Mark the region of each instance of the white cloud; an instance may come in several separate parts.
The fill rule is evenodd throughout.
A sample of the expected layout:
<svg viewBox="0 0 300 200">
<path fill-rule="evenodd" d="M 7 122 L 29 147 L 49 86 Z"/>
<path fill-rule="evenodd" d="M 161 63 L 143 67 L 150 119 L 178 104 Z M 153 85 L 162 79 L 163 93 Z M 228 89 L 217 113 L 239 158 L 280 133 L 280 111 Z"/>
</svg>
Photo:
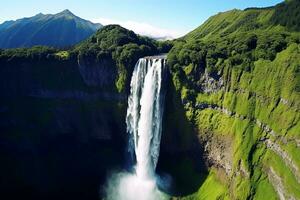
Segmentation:
<svg viewBox="0 0 300 200">
<path fill-rule="evenodd" d="M 114 24 L 118 24 L 125 28 L 126 28 L 133 31 L 138 34 L 154 38 L 163 39 L 172 39 L 180 37 L 184 35 L 184 33 L 177 31 L 173 30 L 165 29 L 158 27 L 145 23 L 134 21 L 127 21 L 117 20 L 105 18 L 99 18 L 91 21 L 94 21 L 92 22 L 100 23 L 104 25 Z"/>
</svg>

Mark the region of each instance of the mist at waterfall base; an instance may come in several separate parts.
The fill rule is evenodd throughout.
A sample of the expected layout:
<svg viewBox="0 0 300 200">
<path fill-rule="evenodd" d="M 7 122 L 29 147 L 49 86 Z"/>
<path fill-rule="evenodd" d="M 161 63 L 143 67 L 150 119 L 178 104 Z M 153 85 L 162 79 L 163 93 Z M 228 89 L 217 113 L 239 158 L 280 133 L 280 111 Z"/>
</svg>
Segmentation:
<svg viewBox="0 0 300 200">
<path fill-rule="evenodd" d="M 131 83 L 131 92 L 128 99 L 127 118 L 126 116 L 127 131 L 129 135 L 129 149 L 136 160 L 136 164 L 133 168 L 132 172 L 121 172 L 115 173 L 111 176 L 105 189 L 106 197 L 107 200 L 155 200 L 166 199 L 167 195 L 160 191 L 159 189 L 169 184 L 170 179 L 166 176 L 163 178 L 158 176 L 155 171 L 159 156 L 162 127 L 163 106 L 164 102 L 165 92 L 162 86 L 162 81 L 165 75 L 165 59 L 162 57 L 154 57 L 152 58 L 143 58 L 138 61 L 133 72 Z"/>
</svg>

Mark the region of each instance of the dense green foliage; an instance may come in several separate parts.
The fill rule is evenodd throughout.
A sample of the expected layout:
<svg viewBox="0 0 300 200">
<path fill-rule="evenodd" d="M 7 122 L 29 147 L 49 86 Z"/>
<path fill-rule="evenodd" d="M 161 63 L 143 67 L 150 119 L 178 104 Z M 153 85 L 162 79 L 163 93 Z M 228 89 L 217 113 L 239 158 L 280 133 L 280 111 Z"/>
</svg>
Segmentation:
<svg viewBox="0 0 300 200">
<path fill-rule="evenodd" d="M 272 17 L 271 22 L 273 22 L 273 24 L 279 24 L 286 27 L 290 30 L 295 31 L 300 31 L 300 22 L 299 24 L 300 18 L 300 5 L 299 0 L 286 0 L 285 2 L 278 5 L 275 10 L 273 18 Z"/>
<path fill-rule="evenodd" d="M 201 88 L 195 86 L 199 85 L 199 78 L 200 73 L 205 71 L 212 76 L 218 76 L 218 73 L 224 73 L 225 66 L 227 67 L 249 72 L 253 71 L 255 62 L 261 60 L 268 60 L 273 61 L 276 55 L 291 45 L 300 43 L 300 34 L 297 32 L 290 32 L 287 26 L 271 25 L 274 16 L 274 12 L 282 7 L 285 7 L 290 10 L 290 14 L 294 14 L 298 17 L 298 12 L 297 7 L 300 3 L 297 1 L 291 1 L 291 2 L 280 4 L 273 8 L 259 9 L 252 8 L 244 11 L 234 10 L 229 12 L 221 13 L 211 18 L 201 26 L 183 38 L 175 41 L 175 46 L 168 55 L 168 62 L 175 75 L 181 81 L 174 80 L 178 87 L 184 88 L 183 95 L 188 96 L 183 84 L 194 84 L 194 89 L 199 90 L 193 92 L 201 92 Z M 297 82 L 295 87 L 298 88 L 299 83 Z M 291 16 L 290 19 L 295 19 L 295 16 Z M 295 72 L 299 71 L 296 67 Z M 257 22 L 260 25 L 256 26 Z"/>
<path fill-rule="evenodd" d="M 72 48 L 68 50 L 63 50 L 42 46 L 35 46 L 31 48 L 21 48 L 4 50 L 0 50 L 0 62 L 6 63 L 14 61 L 19 62 L 25 61 L 35 63 L 41 60 L 48 62 L 58 61 L 71 62 L 77 62 L 77 60 L 88 60 L 94 63 L 108 63 L 111 68 L 118 72 L 115 78 L 115 87 L 109 86 L 111 89 L 115 88 L 119 92 L 123 92 L 129 87 L 129 77 L 138 59 L 145 56 L 168 52 L 172 47 L 172 43 L 169 41 L 163 42 L 159 42 L 149 38 L 136 35 L 135 33 L 117 25 L 111 25 L 103 28 L 91 37 Z"/>
<path fill-rule="evenodd" d="M 99 31 L 94 35 L 76 47 L 73 52 L 76 52 L 80 58 L 89 57 L 94 57 L 97 61 L 104 60 L 102 59 L 111 61 L 112 66 L 117 66 L 118 72 L 118 76 L 116 79 L 116 86 L 118 91 L 120 92 L 124 91 L 129 84 L 129 74 L 131 74 L 136 63 L 139 58 L 143 57 L 157 54 L 167 52 L 172 46 L 170 42 L 158 42 L 154 40 L 149 38 L 136 35 L 134 32 L 128 30 L 117 25 L 111 25 L 105 27 Z"/>
<path fill-rule="evenodd" d="M 218 199 L 226 199 L 228 194 L 230 199 L 277 199 L 279 194 L 277 194 L 278 186 L 283 192 L 285 197 L 292 196 L 298 200 L 300 184 L 296 179 L 300 174 L 293 168 L 300 168 L 300 163 L 295 155 L 300 153 L 297 142 L 300 138 L 300 92 L 299 88 L 300 82 L 300 46 L 299 19 L 299 1 L 292 0 L 280 4 L 276 6 L 262 9 L 252 8 L 244 10 L 234 10 L 213 16 L 201 26 L 186 36 L 176 41 L 174 47 L 168 55 L 168 62 L 171 69 L 173 82 L 180 96 L 185 108 L 187 118 L 199 132 L 199 137 L 205 140 L 214 140 L 231 141 L 227 151 L 232 157 L 231 163 L 232 171 L 228 176 L 229 180 L 226 189 Z M 211 199 L 200 195 L 201 188 L 198 192 L 187 199 Z M 282 183 L 279 187 L 275 180 L 279 177 Z M 206 187 L 208 191 L 214 189 Z M 269 145 L 271 142 L 276 148 Z M 220 148 L 214 145 L 214 149 Z M 284 171 L 288 172 L 286 177 Z"/>
<path fill-rule="evenodd" d="M 4 50 L 0 50 L 0 59 L 1 61 L 5 61 L 15 59 L 32 59 L 32 60 L 44 58 L 54 56 L 52 55 L 58 51 L 58 50 L 53 48 L 42 46 L 35 46 L 31 48 L 21 48 Z"/>
</svg>

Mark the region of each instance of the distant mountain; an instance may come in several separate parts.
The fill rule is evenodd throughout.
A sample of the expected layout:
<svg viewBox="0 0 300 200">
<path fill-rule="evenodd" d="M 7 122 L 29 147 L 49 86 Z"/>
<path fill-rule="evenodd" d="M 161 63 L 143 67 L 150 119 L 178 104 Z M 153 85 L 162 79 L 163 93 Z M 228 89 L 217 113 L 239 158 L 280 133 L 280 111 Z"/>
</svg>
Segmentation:
<svg viewBox="0 0 300 200">
<path fill-rule="evenodd" d="M 0 25 L 0 48 L 9 48 L 26 47 L 30 47 L 36 45 L 43 45 L 55 47 L 64 47 L 68 46 L 73 45 L 85 39 L 97 31 L 97 30 L 103 26 L 100 24 L 96 24 L 78 17 L 68 10 L 65 10 L 61 12 L 56 14 L 44 14 L 40 13 L 32 17 L 19 19 L 15 21 L 7 21 Z"/>
</svg>

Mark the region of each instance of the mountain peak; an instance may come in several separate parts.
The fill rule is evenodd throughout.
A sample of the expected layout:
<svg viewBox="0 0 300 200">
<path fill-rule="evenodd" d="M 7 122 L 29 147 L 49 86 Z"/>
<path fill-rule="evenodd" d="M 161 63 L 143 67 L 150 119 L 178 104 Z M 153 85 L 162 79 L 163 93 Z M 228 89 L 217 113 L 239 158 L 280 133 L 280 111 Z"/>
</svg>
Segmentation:
<svg viewBox="0 0 300 200">
<path fill-rule="evenodd" d="M 44 14 L 40 12 L 40 13 L 37 14 L 33 17 L 39 17 L 44 16 Z"/>
<path fill-rule="evenodd" d="M 60 14 L 72 16 L 75 16 L 70 10 L 66 9 L 59 13 Z"/>
<path fill-rule="evenodd" d="M 95 24 L 89 21 L 76 16 L 70 10 L 66 9 L 56 14 L 44 14 L 40 13 L 32 17 L 23 18 L 15 21 L 7 22 L 1 25 L 0 26 L 0 48 L 30 47 L 36 45 L 43 45 L 57 47 L 61 47 L 70 46 L 78 43 L 87 38 L 97 31 L 98 29 L 102 27 L 100 24 Z M 25 36 L 23 31 L 19 31 L 21 27 L 22 28 L 27 31 Z M 41 41 L 40 38 L 45 38 Z"/>
</svg>

